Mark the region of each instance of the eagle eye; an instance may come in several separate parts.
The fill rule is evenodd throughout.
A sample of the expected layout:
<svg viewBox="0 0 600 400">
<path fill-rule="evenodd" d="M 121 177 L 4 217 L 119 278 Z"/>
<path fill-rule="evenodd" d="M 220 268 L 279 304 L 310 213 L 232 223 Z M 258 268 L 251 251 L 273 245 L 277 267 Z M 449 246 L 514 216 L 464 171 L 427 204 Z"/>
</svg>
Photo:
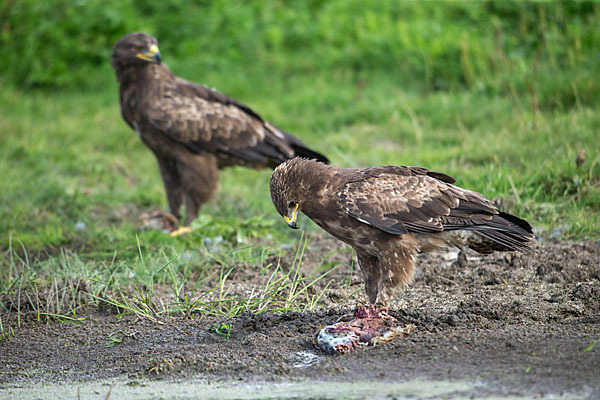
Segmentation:
<svg viewBox="0 0 600 400">
<path fill-rule="evenodd" d="M 144 48 L 141 46 L 135 46 L 135 50 L 139 52 L 140 51 Z"/>
</svg>

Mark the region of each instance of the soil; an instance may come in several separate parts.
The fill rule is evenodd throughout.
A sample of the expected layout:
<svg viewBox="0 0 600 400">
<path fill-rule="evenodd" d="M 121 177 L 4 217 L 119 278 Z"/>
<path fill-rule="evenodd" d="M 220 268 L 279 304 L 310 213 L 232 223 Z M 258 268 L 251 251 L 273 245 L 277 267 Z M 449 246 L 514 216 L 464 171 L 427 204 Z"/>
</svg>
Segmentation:
<svg viewBox="0 0 600 400">
<path fill-rule="evenodd" d="M 341 263 L 332 282 L 325 292 L 323 308 L 318 312 L 245 314 L 228 321 L 211 317 L 196 318 L 164 317 L 159 323 L 131 316 L 118 319 L 106 309 L 89 309 L 85 324 L 25 322 L 15 334 L 0 340 L 0 387 L 55 381 L 85 381 L 121 377 L 134 381 L 165 378 L 190 379 L 198 377 L 225 382 L 284 382 L 306 379 L 322 381 L 405 381 L 415 379 L 438 381 L 477 381 L 477 390 L 465 394 L 471 396 L 502 395 L 536 396 L 574 394 L 578 397 L 600 398 L 600 241 L 562 242 L 541 241 L 533 254 L 500 253 L 483 257 L 471 252 L 459 263 L 455 253 L 420 256 L 415 282 L 398 293 L 388 312 L 403 323 L 416 325 L 416 329 L 408 336 L 378 346 L 361 348 L 347 355 L 329 355 L 316 350 L 312 343 L 315 330 L 351 312 L 357 302 L 366 300 L 360 277 L 350 266 L 355 265 L 351 251 L 329 236 L 317 234 L 308 247 L 302 266 L 308 274 L 325 260 Z M 229 339 L 209 329 L 215 323 L 228 323 L 233 325 Z M 253 270 L 236 275 L 241 285 L 252 286 Z M 106 347 L 111 333 L 123 338 L 122 342 Z M 283 263 L 291 264 L 294 251 Z M 12 316 L 2 315 L 5 326 Z"/>
</svg>

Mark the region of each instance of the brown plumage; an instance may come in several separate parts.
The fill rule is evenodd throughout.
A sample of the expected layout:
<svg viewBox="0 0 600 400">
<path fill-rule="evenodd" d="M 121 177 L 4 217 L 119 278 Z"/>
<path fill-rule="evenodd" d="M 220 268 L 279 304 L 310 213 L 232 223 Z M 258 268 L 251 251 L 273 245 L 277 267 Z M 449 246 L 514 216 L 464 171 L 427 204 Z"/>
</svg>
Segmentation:
<svg viewBox="0 0 600 400">
<path fill-rule="evenodd" d="M 166 190 L 171 213 L 179 220 L 181 205 L 186 205 L 186 225 L 196 217 L 200 208 L 212 195 L 217 186 L 219 169 L 228 166 L 241 165 L 253 168 L 273 167 L 290 158 L 300 156 L 327 161 L 324 156 L 307 148 L 300 140 L 269 123 L 248 107 L 216 91 L 177 77 L 162 63 L 156 38 L 143 33 L 133 33 L 125 36 L 115 44 L 112 54 L 112 62 L 120 87 L 121 113 L 128 125 L 137 132 L 144 144 L 152 150 L 157 159 Z"/>
<path fill-rule="evenodd" d="M 500 211 L 479 193 L 453 186 L 455 180 L 447 175 L 419 167 L 399 166 L 385 166 L 359 169 L 341 168 L 302 158 L 295 158 L 278 166 L 272 174 L 270 185 L 271 197 L 277 211 L 295 229 L 297 213 L 301 211 L 322 228 L 355 249 L 364 279 L 369 302 L 387 304 L 395 288 L 409 283 L 413 277 L 415 257 L 418 253 L 436 251 L 449 247 L 470 248 L 485 255 L 494 251 L 528 251 L 534 239 L 530 225 L 522 219 Z"/>
</svg>

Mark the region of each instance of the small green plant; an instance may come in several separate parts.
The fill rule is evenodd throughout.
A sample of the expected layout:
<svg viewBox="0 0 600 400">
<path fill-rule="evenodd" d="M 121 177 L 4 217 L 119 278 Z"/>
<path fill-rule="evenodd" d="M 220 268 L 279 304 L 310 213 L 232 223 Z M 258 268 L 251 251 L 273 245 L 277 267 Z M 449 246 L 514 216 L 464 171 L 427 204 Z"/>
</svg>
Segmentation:
<svg viewBox="0 0 600 400">
<path fill-rule="evenodd" d="M 230 338 L 231 334 L 232 327 L 231 324 L 215 323 L 217 324 L 213 324 L 210 328 L 210 330 L 219 335 L 222 336 L 226 337 L 228 339 Z"/>
<path fill-rule="evenodd" d="M 6 329 L 2 326 L 0 328 L 0 339 L 7 340 L 8 340 L 11 338 L 15 337 L 15 335 L 14 331 L 12 327 L 10 327 Z M 1 322 L 0 324 L 1 326 Z"/>
<path fill-rule="evenodd" d="M 136 333 L 128 333 L 120 329 L 117 330 L 112 332 L 108 334 L 108 337 L 105 343 L 105 347 L 114 347 L 115 345 L 123 343 L 124 339 L 130 337 L 134 337 Z"/>
<path fill-rule="evenodd" d="M 598 342 L 599 341 L 595 340 L 591 342 L 590 343 L 584 350 L 584 352 L 587 352 L 593 350 Z"/>
</svg>

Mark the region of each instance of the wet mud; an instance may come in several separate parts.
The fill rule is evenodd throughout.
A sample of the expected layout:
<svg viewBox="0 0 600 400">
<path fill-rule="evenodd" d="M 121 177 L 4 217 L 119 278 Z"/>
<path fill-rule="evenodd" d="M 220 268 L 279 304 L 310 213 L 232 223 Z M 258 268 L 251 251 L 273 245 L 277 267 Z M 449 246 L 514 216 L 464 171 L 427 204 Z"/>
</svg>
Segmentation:
<svg viewBox="0 0 600 400">
<path fill-rule="evenodd" d="M 313 346 L 314 331 L 352 312 L 357 303 L 367 299 L 350 250 L 327 236 L 316 236 L 308 248 L 302 266 L 307 274 L 327 262 L 339 264 L 323 297 L 323 308 L 315 312 L 246 314 L 229 320 L 212 317 L 165 317 L 157 322 L 130 316 L 117 319 L 109 310 L 90 308 L 83 324 L 53 322 L 42 324 L 26 320 L 15 334 L 0 341 L 0 384 L 3 388 L 60 380 L 68 382 L 120 378 L 133 382 L 161 379 L 208 379 L 215 382 L 285 382 L 302 380 L 402 382 L 416 380 L 471 382 L 465 396 L 485 396 L 489 395 L 537 397 L 575 394 L 578 398 L 600 396 L 600 241 L 541 242 L 533 254 L 501 254 L 486 256 L 469 253 L 460 262 L 455 253 L 420 256 L 415 282 L 398 293 L 388 312 L 403 323 L 416 325 L 412 334 L 377 346 L 360 348 L 346 355 L 328 355 Z M 232 325 L 229 339 L 210 330 L 214 323 Z M 237 274 L 241 285 L 252 285 L 253 270 Z M 120 335 L 122 342 L 109 345 L 109 335 Z M 5 323 L 11 316 L 2 316 Z"/>
</svg>

